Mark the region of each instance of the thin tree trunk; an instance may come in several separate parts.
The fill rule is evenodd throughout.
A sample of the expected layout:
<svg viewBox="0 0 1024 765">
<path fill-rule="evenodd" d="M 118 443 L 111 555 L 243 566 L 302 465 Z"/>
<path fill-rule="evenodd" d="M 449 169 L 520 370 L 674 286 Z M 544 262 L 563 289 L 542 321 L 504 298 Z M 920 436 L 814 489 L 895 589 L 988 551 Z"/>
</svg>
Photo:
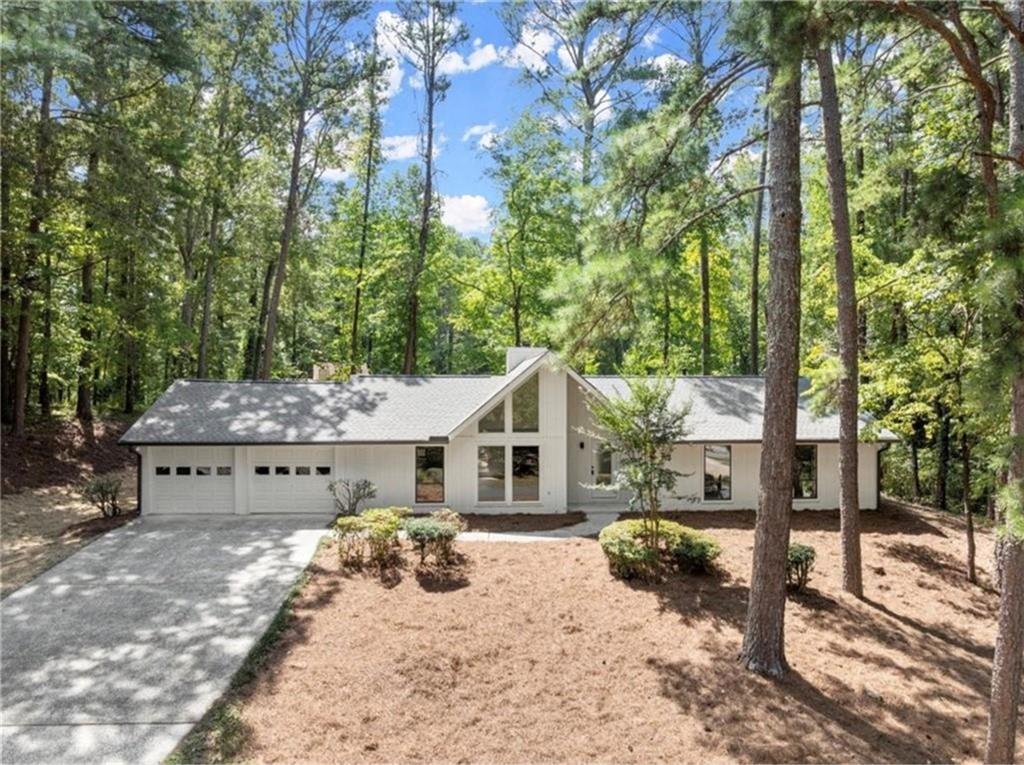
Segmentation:
<svg viewBox="0 0 1024 765">
<path fill-rule="evenodd" d="M 39 372 L 38 398 L 41 416 L 48 417 L 52 412 L 52 398 L 49 380 L 49 373 L 52 351 L 52 336 L 53 324 L 52 315 L 53 293 L 52 258 L 49 247 L 46 254 L 44 281 L 43 335 L 42 354 Z"/>
<path fill-rule="evenodd" d="M 920 478 L 919 459 L 919 449 L 916 436 L 911 440 L 910 449 L 913 500 L 915 503 L 919 503 L 922 496 L 922 490 Z"/>
<path fill-rule="evenodd" d="M 95 263 L 94 243 L 88 240 L 83 264 L 81 269 L 80 316 L 79 336 L 82 341 L 82 348 L 78 362 L 78 382 L 76 406 L 76 416 L 84 422 L 92 421 L 93 357 L 93 279 Z M 89 153 L 87 177 L 85 186 L 89 204 L 95 204 L 95 188 L 99 166 L 99 153 L 94 149 Z M 95 227 L 95 216 L 91 214 L 85 225 L 86 231 L 92 231 Z"/>
<path fill-rule="evenodd" d="M 935 506 L 942 510 L 948 510 L 948 495 L 947 491 L 950 456 L 950 417 L 944 405 L 940 403 L 937 407 L 939 419 L 939 428 L 936 446 L 936 473 L 933 497 Z"/>
<path fill-rule="evenodd" d="M 276 261 L 268 261 L 265 271 L 260 301 L 260 306 L 255 329 L 255 346 L 251 372 L 252 379 L 258 379 L 264 344 L 264 330 L 268 314 L 271 286 L 273 282 Z"/>
<path fill-rule="evenodd" d="M 417 359 L 419 308 L 419 283 L 426 261 L 429 240 L 433 195 L 433 157 L 435 89 L 435 71 L 424 72 L 427 91 L 425 100 L 426 106 L 426 149 L 424 159 L 425 174 L 418 243 L 418 252 L 410 282 L 407 309 L 407 325 L 403 364 L 403 374 L 412 374 L 416 373 Z"/>
<path fill-rule="evenodd" d="M 285 278 L 288 258 L 299 206 L 299 192 L 302 151 L 306 126 L 305 107 L 301 105 L 293 137 L 293 148 L 290 173 L 289 190 L 285 212 L 276 269 L 268 307 L 266 328 L 258 377 L 262 379 L 269 379 L 272 371 L 280 299 Z M 300 102 L 305 105 L 305 96 Z"/>
<path fill-rule="evenodd" d="M 786 595 L 786 564 L 792 506 L 797 403 L 801 257 L 800 248 L 801 207 L 800 150 L 800 57 L 792 57 L 789 61 L 772 63 L 773 105 L 769 134 L 770 216 L 769 227 L 769 267 L 766 377 L 764 418 L 760 472 L 760 489 L 746 625 L 740 659 L 746 669 L 773 676 L 781 676 L 788 670 L 784 645 L 784 622 Z"/>
<path fill-rule="evenodd" d="M 841 137 L 841 115 L 830 46 L 818 47 L 816 58 L 821 90 L 821 108 L 824 132 L 835 259 L 840 369 L 838 404 L 840 420 L 839 445 L 840 525 L 843 589 L 857 598 L 863 597 L 858 486 L 858 337 L 856 288 L 848 203 L 846 170 Z"/>
<path fill-rule="evenodd" d="M 220 217 L 219 202 L 216 198 L 211 205 L 211 212 L 208 241 L 208 250 L 204 273 L 204 283 L 197 365 L 197 377 L 203 378 L 207 377 L 209 332 L 213 291 L 214 285 L 214 271 L 219 248 L 219 237 Z"/>
<path fill-rule="evenodd" d="M 701 285 L 701 316 L 702 338 L 701 346 L 702 356 L 702 374 L 707 375 L 711 374 L 711 320 L 710 297 L 709 248 L 708 235 L 703 227 L 700 232 L 699 250 Z"/>
<path fill-rule="evenodd" d="M 350 374 L 355 374 L 360 365 L 359 330 L 362 292 L 369 233 L 370 205 L 373 182 L 374 154 L 375 136 L 373 132 L 374 120 L 371 116 L 370 133 L 367 137 L 367 145 L 361 221 L 360 239 L 354 293 L 353 309 L 350 339 Z"/>
<path fill-rule="evenodd" d="M 33 294 L 37 287 L 37 268 L 41 237 L 45 214 L 50 137 L 50 109 L 53 79 L 53 66 L 49 65 L 44 68 L 42 81 L 31 194 L 31 213 L 28 225 L 28 238 L 18 318 L 17 343 L 14 360 L 13 431 L 15 435 L 24 435 L 28 392 L 29 370 L 29 348 L 31 341 L 31 319 Z"/>
<path fill-rule="evenodd" d="M 756 375 L 760 370 L 759 352 L 760 342 L 759 313 L 760 285 L 760 257 L 762 224 L 768 156 L 767 140 L 761 156 L 758 180 L 759 190 L 756 195 L 753 228 L 750 305 L 749 373 Z M 764 116 L 766 131 L 769 123 L 769 109 L 766 107 Z"/>
<path fill-rule="evenodd" d="M 971 503 L 971 444 L 965 431 L 961 436 L 962 482 L 962 504 L 965 523 L 966 537 L 966 569 L 968 581 L 973 584 L 977 583 L 976 568 L 976 548 L 974 532 L 974 521 Z"/>
<path fill-rule="evenodd" d="M 13 387 L 11 383 L 13 375 L 13 360 L 11 344 L 11 318 L 14 312 L 14 304 L 12 288 L 12 266 L 10 207 L 11 203 L 10 174 L 10 158 L 8 153 L 0 151 L 0 419 L 4 424 L 13 423 Z"/>
</svg>

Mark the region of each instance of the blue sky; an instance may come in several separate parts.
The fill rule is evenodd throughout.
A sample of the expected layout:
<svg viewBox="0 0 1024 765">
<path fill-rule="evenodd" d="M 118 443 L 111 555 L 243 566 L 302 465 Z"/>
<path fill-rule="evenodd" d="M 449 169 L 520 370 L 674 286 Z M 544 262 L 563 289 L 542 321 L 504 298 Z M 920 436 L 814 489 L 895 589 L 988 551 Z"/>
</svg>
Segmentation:
<svg viewBox="0 0 1024 765">
<path fill-rule="evenodd" d="M 522 113 L 538 106 L 539 88 L 524 76 L 524 66 L 538 66 L 537 50 L 546 53 L 549 61 L 558 66 L 559 48 L 553 37 L 535 31 L 531 49 L 514 45 L 499 16 L 500 6 L 497 2 L 465 2 L 459 5 L 458 17 L 468 29 L 469 39 L 448 60 L 444 68 L 451 79 L 451 86 L 435 114 L 438 148 L 436 159 L 438 189 L 443 198 L 443 219 L 461 233 L 487 239 L 490 228 L 489 215 L 501 198 L 486 174 L 490 161 L 485 150 L 489 139 L 511 126 Z M 404 170 L 410 163 L 420 162 L 417 146 L 423 92 L 417 88 L 412 69 L 404 63 L 385 31 L 380 40 L 393 63 L 389 77 L 390 99 L 383 114 L 384 136 L 383 146 L 388 162 L 384 172 Z M 635 54 L 642 58 L 681 61 L 669 48 L 680 44 L 665 27 L 653 29 Z M 378 31 L 385 30 L 397 10 L 392 2 L 377 2 L 369 14 Z M 735 95 L 752 102 L 749 92 Z"/>
</svg>

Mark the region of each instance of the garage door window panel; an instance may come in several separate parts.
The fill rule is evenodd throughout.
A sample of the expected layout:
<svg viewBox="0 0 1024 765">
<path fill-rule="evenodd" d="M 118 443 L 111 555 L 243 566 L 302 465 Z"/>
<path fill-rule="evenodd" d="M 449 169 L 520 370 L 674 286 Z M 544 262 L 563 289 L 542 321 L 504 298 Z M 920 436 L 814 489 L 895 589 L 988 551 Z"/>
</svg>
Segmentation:
<svg viewBox="0 0 1024 765">
<path fill-rule="evenodd" d="M 219 466 L 217 469 L 217 476 L 232 476 L 232 468 L 229 466 Z"/>
<path fill-rule="evenodd" d="M 157 466 L 155 469 L 155 475 L 160 476 L 171 476 L 171 470 L 170 466 Z"/>
<path fill-rule="evenodd" d="M 311 471 L 309 466 L 296 466 L 295 471 L 296 476 L 311 476 Z"/>
<path fill-rule="evenodd" d="M 287 476 L 291 474 L 290 466 L 275 466 L 274 472 L 275 476 Z"/>
<path fill-rule="evenodd" d="M 177 466 L 175 472 L 176 476 L 190 476 L 192 471 L 190 466 Z"/>
<path fill-rule="evenodd" d="M 270 476 L 270 467 L 266 465 L 256 465 L 255 468 L 255 475 L 260 476 Z"/>
<path fill-rule="evenodd" d="M 316 474 L 320 476 L 331 476 L 331 467 L 327 466 L 316 466 Z"/>
<path fill-rule="evenodd" d="M 207 466 L 196 466 L 196 476 L 211 476 L 211 467 Z"/>
</svg>

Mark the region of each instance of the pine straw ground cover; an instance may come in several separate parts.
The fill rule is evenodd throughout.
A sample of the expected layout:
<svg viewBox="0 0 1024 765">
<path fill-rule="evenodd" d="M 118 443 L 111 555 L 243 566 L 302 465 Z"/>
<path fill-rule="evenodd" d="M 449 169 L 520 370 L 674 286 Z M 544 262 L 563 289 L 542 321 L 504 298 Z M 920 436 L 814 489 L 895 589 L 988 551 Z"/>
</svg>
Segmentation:
<svg viewBox="0 0 1024 765">
<path fill-rule="evenodd" d="M 787 644 L 792 673 L 777 683 L 741 671 L 735 660 L 741 642 L 753 532 L 751 513 L 685 514 L 686 523 L 709 530 L 724 546 L 719 577 L 679 576 L 662 585 L 633 585 L 612 579 L 596 541 L 459 544 L 467 560 L 451 575 L 419 571 L 407 550 L 404 567 L 389 577 L 340 573 L 332 547 L 322 549 L 285 625 L 258 672 L 229 698 L 233 759 L 266 762 L 458 762 L 955 761 L 978 760 L 982 753 L 997 596 L 985 586 L 969 586 L 960 574 L 962 532 L 954 519 L 892 510 L 864 515 L 866 602 L 858 603 L 839 594 L 838 524 L 836 514 L 796 514 L 793 540 L 817 546 L 818 562 L 809 593 L 791 598 L 787 611 Z M 979 562 L 987 581 L 993 539 L 984 532 L 979 537 Z"/>
</svg>

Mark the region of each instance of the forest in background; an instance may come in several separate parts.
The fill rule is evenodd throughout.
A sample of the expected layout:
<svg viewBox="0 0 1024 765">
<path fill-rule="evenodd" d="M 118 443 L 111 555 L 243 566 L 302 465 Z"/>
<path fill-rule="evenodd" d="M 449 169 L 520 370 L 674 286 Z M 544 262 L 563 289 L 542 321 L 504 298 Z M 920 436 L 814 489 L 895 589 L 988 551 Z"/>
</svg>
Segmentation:
<svg viewBox="0 0 1024 765">
<path fill-rule="evenodd" d="M 444 225 L 434 143 L 453 80 L 445 63 L 467 46 L 455 3 L 420 0 L 377 6 L 365 2 L 191 3 L 8 2 L 3 5 L 1 414 L 16 433 L 51 415 L 139 411 L 178 377 L 242 378 L 309 377 L 314 363 L 335 363 L 341 373 L 500 373 L 508 345 L 547 345 L 588 373 L 756 374 L 764 371 L 769 195 L 765 194 L 769 96 L 762 8 L 753 3 L 520 1 L 492 5 L 519 50 L 533 51 L 521 84 L 537 97 L 529 109 L 482 148 L 481 164 L 501 193 L 489 239 L 469 238 Z M 817 406 L 835 407 L 840 376 L 834 245 L 815 47 L 825 46 L 834 62 L 846 165 L 856 281 L 860 406 L 903 439 L 886 454 L 886 491 L 943 507 L 992 511 L 994 492 L 1009 468 L 1010 358 L 1024 340 L 1015 272 L 997 254 L 1020 231 L 1020 137 L 1014 149 L 1011 71 L 1021 29 L 1003 3 L 805 3 L 800 174 L 803 204 L 800 339 L 801 372 L 813 380 Z M 419 162 L 400 172 L 386 166 L 381 114 L 396 60 L 419 78 Z M 653 58 L 640 43 L 654 30 L 667 53 Z M 726 97 L 748 91 L 741 108 Z"/>
</svg>

